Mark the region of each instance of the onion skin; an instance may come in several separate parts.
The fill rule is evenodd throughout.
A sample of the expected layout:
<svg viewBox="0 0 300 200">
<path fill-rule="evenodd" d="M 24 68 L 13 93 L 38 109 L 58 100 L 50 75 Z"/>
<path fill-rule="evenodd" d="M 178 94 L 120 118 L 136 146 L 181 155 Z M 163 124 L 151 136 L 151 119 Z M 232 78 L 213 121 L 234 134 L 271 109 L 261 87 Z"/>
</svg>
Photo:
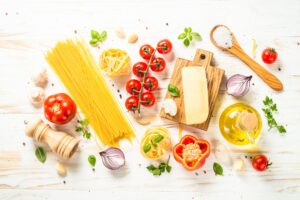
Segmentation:
<svg viewBox="0 0 300 200">
<path fill-rule="evenodd" d="M 226 86 L 228 94 L 233 96 L 236 97 L 241 97 L 247 94 L 249 90 L 250 86 L 250 82 L 252 78 L 252 76 L 245 76 L 240 74 L 236 74 L 232 76 L 227 80 Z"/>
<path fill-rule="evenodd" d="M 100 155 L 104 166 L 109 169 L 112 170 L 116 170 L 124 166 L 125 164 L 125 156 L 122 150 L 118 148 L 112 147 L 109 148 L 103 151 L 99 152 Z"/>
</svg>

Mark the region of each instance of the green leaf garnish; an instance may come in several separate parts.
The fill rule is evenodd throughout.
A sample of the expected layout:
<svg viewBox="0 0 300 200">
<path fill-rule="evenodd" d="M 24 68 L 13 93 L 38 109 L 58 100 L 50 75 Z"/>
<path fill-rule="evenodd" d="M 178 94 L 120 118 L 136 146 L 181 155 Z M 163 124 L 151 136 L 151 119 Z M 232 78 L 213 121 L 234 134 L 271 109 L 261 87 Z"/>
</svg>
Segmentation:
<svg viewBox="0 0 300 200">
<path fill-rule="evenodd" d="M 198 40 L 202 40 L 202 39 L 201 35 L 197 32 L 193 32 L 191 27 L 185 27 L 183 33 L 179 34 L 178 38 L 179 40 L 183 40 L 183 43 L 187 48 L 193 40 L 194 39 Z"/>
<path fill-rule="evenodd" d="M 96 163 L 96 157 L 93 155 L 89 155 L 88 159 L 88 163 L 89 162 L 91 166 L 95 167 Z"/>
<path fill-rule="evenodd" d="M 45 150 L 41 147 L 37 147 L 35 151 L 35 154 L 38 160 L 42 163 L 44 163 L 46 160 L 46 154 Z"/>
<path fill-rule="evenodd" d="M 154 143 L 158 143 L 164 139 L 164 136 L 159 134 L 155 136 L 153 140 Z"/>
<path fill-rule="evenodd" d="M 168 86 L 168 90 L 171 96 L 176 97 L 180 96 L 179 95 L 179 91 L 178 87 L 172 84 L 169 84 Z"/>
<path fill-rule="evenodd" d="M 221 165 L 215 162 L 213 164 L 213 169 L 215 173 L 215 175 L 222 175 L 223 177 L 223 169 Z"/>
<path fill-rule="evenodd" d="M 95 30 L 91 30 L 91 36 L 92 40 L 91 38 L 90 43 L 92 46 L 96 46 L 99 43 L 104 41 L 107 37 L 107 33 L 106 31 L 102 31 L 101 34 Z"/>
<path fill-rule="evenodd" d="M 146 153 L 150 151 L 151 149 L 151 145 L 152 144 L 148 143 L 144 145 L 143 149 L 144 153 Z"/>
<path fill-rule="evenodd" d="M 278 112 L 277 105 L 277 104 L 273 102 L 273 101 L 270 97 L 266 96 L 264 100 L 263 99 L 264 108 L 262 108 L 262 110 L 264 113 L 268 123 L 269 129 L 269 131 L 273 128 L 275 127 L 278 131 L 278 132 L 282 134 L 286 133 L 286 130 L 284 126 L 279 124 L 278 124 L 273 115 L 274 112 Z"/>
<path fill-rule="evenodd" d="M 146 167 L 150 173 L 151 172 L 154 176 L 159 176 L 166 171 L 169 173 L 170 173 L 172 168 L 169 164 L 170 155 L 167 161 L 167 163 L 159 163 L 161 164 L 157 167 L 156 167 L 152 165 L 150 165 Z"/>
<path fill-rule="evenodd" d="M 87 119 L 81 119 L 83 120 L 79 120 L 77 125 L 75 127 L 75 131 L 81 134 L 82 134 L 83 138 L 90 139 L 91 137 L 91 132 L 90 132 L 88 127 L 89 123 Z"/>
</svg>

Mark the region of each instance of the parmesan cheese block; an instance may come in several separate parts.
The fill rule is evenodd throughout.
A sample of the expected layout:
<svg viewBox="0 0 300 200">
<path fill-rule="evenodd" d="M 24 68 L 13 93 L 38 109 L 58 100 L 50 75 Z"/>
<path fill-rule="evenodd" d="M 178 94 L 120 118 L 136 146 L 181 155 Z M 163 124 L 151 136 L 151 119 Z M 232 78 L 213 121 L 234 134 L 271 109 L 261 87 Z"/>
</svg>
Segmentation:
<svg viewBox="0 0 300 200">
<path fill-rule="evenodd" d="M 198 124 L 202 123 L 206 121 L 209 113 L 209 105 L 208 96 L 207 81 L 205 69 L 204 67 L 188 66 L 190 67 L 182 67 L 182 78 L 183 94 L 185 114 L 185 122 L 187 125 Z"/>
</svg>

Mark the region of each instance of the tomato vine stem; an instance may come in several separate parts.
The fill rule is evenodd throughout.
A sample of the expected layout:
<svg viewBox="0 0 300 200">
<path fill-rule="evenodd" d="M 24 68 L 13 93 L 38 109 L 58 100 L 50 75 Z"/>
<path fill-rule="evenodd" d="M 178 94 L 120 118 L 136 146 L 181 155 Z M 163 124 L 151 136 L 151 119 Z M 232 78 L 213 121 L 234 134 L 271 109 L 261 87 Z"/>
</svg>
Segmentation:
<svg viewBox="0 0 300 200">
<path fill-rule="evenodd" d="M 137 110 L 140 115 L 141 99 L 143 91 L 143 88 L 145 83 L 145 79 L 149 70 L 149 69 L 151 65 L 152 60 L 157 50 L 157 47 L 156 47 L 151 55 L 149 60 L 147 64 L 147 67 L 144 74 L 141 82 L 142 86 L 139 92 L 138 99 L 138 106 Z"/>
</svg>

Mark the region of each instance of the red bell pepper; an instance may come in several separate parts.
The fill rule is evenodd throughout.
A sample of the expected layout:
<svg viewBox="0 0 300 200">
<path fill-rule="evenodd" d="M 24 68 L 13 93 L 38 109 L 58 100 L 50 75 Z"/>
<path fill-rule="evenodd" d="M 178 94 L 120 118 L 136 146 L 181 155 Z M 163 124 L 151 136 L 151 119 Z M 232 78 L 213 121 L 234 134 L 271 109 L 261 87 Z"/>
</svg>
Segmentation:
<svg viewBox="0 0 300 200">
<path fill-rule="evenodd" d="M 205 140 L 201 139 L 197 139 L 196 137 L 189 135 L 185 135 L 180 141 L 173 149 L 173 153 L 175 160 L 183 165 L 188 171 L 192 171 L 201 168 L 205 163 L 206 158 L 209 156 L 210 152 L 210 144 Z"/>
</svg>

